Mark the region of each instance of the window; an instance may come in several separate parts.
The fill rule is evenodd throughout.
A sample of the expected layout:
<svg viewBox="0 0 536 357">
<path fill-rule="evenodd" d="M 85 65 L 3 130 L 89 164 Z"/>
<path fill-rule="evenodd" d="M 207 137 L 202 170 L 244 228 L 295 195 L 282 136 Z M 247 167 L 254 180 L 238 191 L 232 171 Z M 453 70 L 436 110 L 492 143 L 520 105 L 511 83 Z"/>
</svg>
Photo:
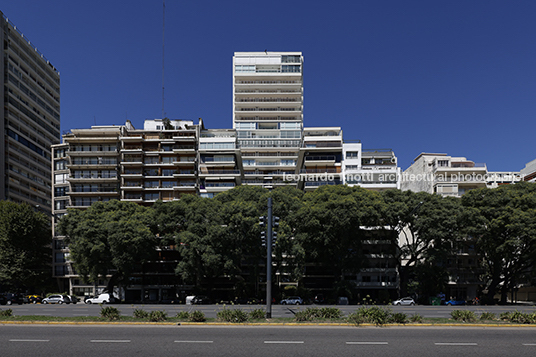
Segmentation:
<svg viewBox="0 0 536 357">
<path fill-rule="evenodd" d="M 147 200 L 158 200 L 159 198 L 159 193 L 145 193 L 144 195 L 144 199 Z"/>
<path fill-rule="evenodd" d="M 301 124 L 298 122 L 281 122 L 280 125 L 280 129 L 301 129 Z"/>
<path fill-rule="evenodd" d="M 255 72 L 255 65 L 235 65 L 235 72 Z"/>
<path fill-rule="evenodd" d="M 252 130 L 256 129 L 256 123 L 252 122 L 237 122 L 236 125 L 236 129 L 239 130 Z"/>
<path fill-rule="evenodd" d="M 301 71 L 301 65 L 283 65 L 282 68 L 282 72 L 285 73 L 300 73 Z"/>
<path fill-rule="evenodd" d="M 200 143 L 200 149 L 233 149 L 235 148 L 235 144 L 231 142 L 217 142 L 215 143 Z"/>
<path fill-rule="evenodd" d="M 55 174 L 55 184 L 67 183 L 67 178 L 68 174 Z"/>
<path fill-rule="evenodd" d="M 358 158 L 358 152 L 356 151 L 347 151 L 346 153 L 346 157 L 347 159 L 351 158 L 356 159 Z"/>
<path fill-rule="evenodd" d="M 347 170 L 357 170 L 359 168 L 358 165 L 346 165 L 345 168 Z"/>
</svg>

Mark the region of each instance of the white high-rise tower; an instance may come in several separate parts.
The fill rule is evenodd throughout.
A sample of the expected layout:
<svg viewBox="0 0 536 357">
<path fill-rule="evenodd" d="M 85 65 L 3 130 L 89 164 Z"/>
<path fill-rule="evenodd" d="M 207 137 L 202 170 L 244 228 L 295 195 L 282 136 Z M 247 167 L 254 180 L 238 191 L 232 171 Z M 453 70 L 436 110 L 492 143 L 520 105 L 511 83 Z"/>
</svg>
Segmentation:
<svg viewBox="0 0 536 357">
<path fill-rule="evenodd" d="M 244 169 L 244 184 L 255 184 L 267 187 L 284 183 L 283 174 L 296 174 L 296 166 L 302 141 L 303 129 L 303 57 L 301 52 L 265 52 L 235 52 L 233 59 L 233 127 L 237 132 L 239 147 L 242 153 Z"/>
</svg>

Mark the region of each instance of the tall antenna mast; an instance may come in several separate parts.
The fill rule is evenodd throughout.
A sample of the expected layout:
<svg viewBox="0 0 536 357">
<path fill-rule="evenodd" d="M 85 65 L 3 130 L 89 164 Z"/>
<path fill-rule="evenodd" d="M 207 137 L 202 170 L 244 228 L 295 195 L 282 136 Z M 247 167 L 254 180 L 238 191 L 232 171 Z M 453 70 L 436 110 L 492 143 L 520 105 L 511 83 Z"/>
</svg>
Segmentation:
<svg viewBox="0 0 536 357">
<path fill-rule="evenodd" d="M 165 100 L 164 93 L 164 78 L 165 50 L 165 0 L 163 0 L 163 24 L 162 51 L 162 114 L 161 119 L 165 118 L 164 101 Z"/>
</svg>

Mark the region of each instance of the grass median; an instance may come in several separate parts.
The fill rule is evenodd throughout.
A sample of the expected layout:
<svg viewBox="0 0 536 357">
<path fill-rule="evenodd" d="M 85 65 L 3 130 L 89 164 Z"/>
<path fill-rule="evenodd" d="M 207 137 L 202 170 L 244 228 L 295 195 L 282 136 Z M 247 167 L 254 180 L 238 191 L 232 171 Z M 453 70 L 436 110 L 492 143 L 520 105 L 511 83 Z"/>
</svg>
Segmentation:
<svg viewBox="0 0 536 357">
<path fill-rule="evenodd" d="M 203 312 L 197 310 L 189 311 L 182 311 L 173 316 L 169 316 L 165 310 L 155 311 L 146 311 L 142 309 L 134 309 L 132 316 L 122 315 L 117 308 L 109 306 L 101 306 L 100 316 L 84 316 L 66 317 L 31 315 L 15 315 L 11 309 L 4 310 L 0 309 L 0 323 L 127 323 L 152 323 L 156 324 L 207 323 L 236 324 L 269 324 L 302 325 L 316 324 L 323 325 L 373 326 L 429 325 L 455 325 L 460 326 L 477 324 L 490 326 L 529 325 L 536 326 L 536 312 L 528 313 L 516 311 L 508 312 L 497 315 L 487 312 L 476 313 L 465 310 L 452 310 L 450 318 L 428 318 L 417 315 L 408 315 L 404 313 L 394 312 L 389 307 L 367 306 L 361 306 L 345 317 L 340 309 L 330 308 L 307 307 L 298 309 L 293 317 L 283 318 L 265 318 L 265 310 L 261 308 L 250 311 L 245 311 L 241 309 L 230 309 L 224 308 L 217 312 L 217 318 L 207 318 Z"/>
</svg>

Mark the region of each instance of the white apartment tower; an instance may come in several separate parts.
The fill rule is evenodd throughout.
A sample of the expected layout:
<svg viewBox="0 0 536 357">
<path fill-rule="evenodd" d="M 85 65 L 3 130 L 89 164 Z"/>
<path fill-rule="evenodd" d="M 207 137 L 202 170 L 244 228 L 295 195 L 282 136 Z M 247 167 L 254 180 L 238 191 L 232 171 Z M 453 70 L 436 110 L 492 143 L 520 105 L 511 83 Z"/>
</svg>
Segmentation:
<svg viewBox="0 0 536 357">
<path fill-rule="evenodd" d="M 303 115 L 303 57 L 301 52 L 235 52 L 233 59 L 233 127 L 237 133 L 237 143 L 242 155 L 244 174 L 243 184 L 260 185 L 267 188 L 287 184 L 283 179 L 285 174 L 297 174 L 297 165 L 299 150 L 302 145 Z"/>
</svg>

